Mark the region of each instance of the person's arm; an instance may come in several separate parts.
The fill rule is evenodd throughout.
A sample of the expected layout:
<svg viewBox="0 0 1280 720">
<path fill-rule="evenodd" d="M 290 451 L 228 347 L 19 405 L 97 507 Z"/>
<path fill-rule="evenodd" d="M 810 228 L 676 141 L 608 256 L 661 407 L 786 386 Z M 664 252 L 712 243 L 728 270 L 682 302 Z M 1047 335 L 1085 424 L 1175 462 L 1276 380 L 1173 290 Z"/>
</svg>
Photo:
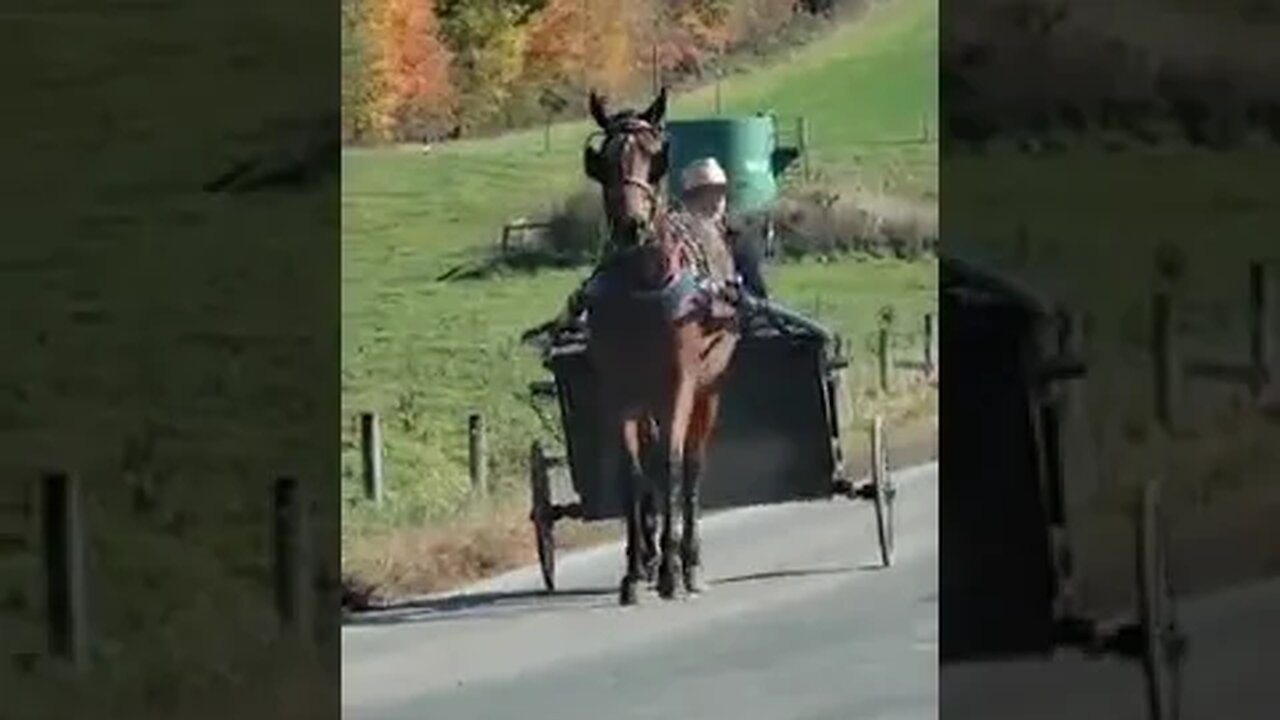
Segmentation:
<svg viewBox="0 0 1280 720">
<path fill-rule="evenodd" d="M 744 286 L 751 294 L 763 299 L 768 299 L 768 294 L 765 282 L 760 267 L 761 260 L 757 248 L 748 239 L 737 232 L 732 232 L 730 246 L 737 271 L 742 277 Z"/>
</svg>

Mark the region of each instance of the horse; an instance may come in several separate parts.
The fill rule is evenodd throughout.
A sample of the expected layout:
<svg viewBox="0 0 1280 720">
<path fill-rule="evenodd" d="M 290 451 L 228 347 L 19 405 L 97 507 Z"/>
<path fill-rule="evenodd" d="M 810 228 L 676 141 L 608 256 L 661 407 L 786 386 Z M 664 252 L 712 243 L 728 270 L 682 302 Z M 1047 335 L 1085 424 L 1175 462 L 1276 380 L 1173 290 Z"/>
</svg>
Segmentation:
<svg viewBox="0 0 1280 720">
<path fill-rule="evenodd" d="M 699 488 L 718 411 L 723 382 L 739 339 L 730 278 L 736 276 L 729 252 L 715 253 L 719 265 L 707 265 L 705 250 L 680 225 L 660 197 L 658 185 L 666 170 L 667 142 L 662 124 L 668 95 L 665 88 L 646 110 L 607 113 L 604 101 L 592 91 L 588 108 L 603 137 L 599 149 L 588 143 L 584 151 L 584 172 L 601 185 L 611 247 L 600 267 L 588 306 L 586 352 L 597 381 L 602 419 L 617 431 L 624 451 L 619 471 L 626 528 L 626 563 L 618 598 L 623 606 L 637 603 L 635 583 L 656 573 L 657 592 L 663 600 L 677 597 L 676 568 L 687 594 L 703 593 L 699 528 Z M 678 545 L 673 529 L 677 490 L 680 494 L 683 526 Z M 661 515 L 661 539 L 654 553 L 652 501 Z"/>
</svg>

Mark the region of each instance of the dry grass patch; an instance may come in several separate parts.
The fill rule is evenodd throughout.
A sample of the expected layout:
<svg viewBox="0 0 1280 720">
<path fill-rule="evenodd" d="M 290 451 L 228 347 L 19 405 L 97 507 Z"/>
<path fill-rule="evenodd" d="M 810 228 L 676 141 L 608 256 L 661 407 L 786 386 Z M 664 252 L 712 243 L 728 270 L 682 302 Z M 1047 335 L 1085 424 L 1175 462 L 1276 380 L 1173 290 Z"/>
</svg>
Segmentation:
<svg viewBox="0 0 1280 720">
<path fill-rule="evenodd" d="M 376 607 L 401 599 L 447 591 L 538 562 L 526 496 L 511 495 L 489 503 L 478 503 L 463 515 L 428 528 L 389 530 L 353 538 L 343 558 L 343 607 L 352 610 Z M 855 399 L 856 415 L 845 427 L 846 462 L 855 475 L 868 471 L 869 445 L 866 434 L 870 413 L 879 412 L 885 417 L 892 465 L 907 466 L 933 457 L 936 440 L 936 393 L 923 383 L 916 383 L 899 395 L 881 400 Z M 588 523 L 564 518 L 555 525 L 556 549 L 561 552 L 620 540 L 622 532 L 618 521 Z"/>
<path fill-rule="evenodd" d="M 399 598 L 447 591 L 538 562 L 527 497 L 513 495 L 491 503 L 482 503 L 458 517 L 427 528 L 390 530 L 361 536 L 351 541 L 343 560 L 344 608 L 372 607 Z M 618 538 L 616 523 L 587 524 L 565 518 L 556 524 L 556 543 L 559 550 L 571 549 Z"/>
<path fill-rule="evenodd" d="M 936 202 L 891 195 L 855 187 L 851 189 L 812 187 L 782 197 L 771 212 L 777 232 L 778 244 L 783 255 L 791 258 L 815 255 L 828 257 L 853 252 L 868 252 L 891 255 L 912 260 L 936 249 L 938 240 L 938 218 Z"/>
</svg>

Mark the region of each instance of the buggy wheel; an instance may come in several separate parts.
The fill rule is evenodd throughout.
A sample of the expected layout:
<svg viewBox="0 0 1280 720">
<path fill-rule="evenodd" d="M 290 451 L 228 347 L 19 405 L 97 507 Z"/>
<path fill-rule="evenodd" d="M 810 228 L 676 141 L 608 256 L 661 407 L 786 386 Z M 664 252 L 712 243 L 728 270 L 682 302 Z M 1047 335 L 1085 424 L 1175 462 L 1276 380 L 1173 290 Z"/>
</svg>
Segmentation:
<svg viewBox="0 0 1280 720">
<path fill-rule="evenodd" d="M 540 442 L 534 440 L 530 454 L 530 479 L 532 498 L 532 508 L 530 517 L 534 528 L 536 546 L 543 580 L 547 592 L 555 591 L 555 560 L 554 517 L 551 503 L 550 488 L 547 459 Z"/>
<path fill-rule="evenodd" d="M 1167 555 L 1168 543 L 1157 483 L 1149 480 L 1144 486 L 1137 524 L 1137 585 L 1139 604 L 1138 612 L 1143 640 L 1143 662 L 1149 717 L 1153 720 L 1176 720 L 1179 715 L 1183 639 L 1177 623 Z"/>
<path fill-rule="evenodd" d="M 893 508 L 896 491 L 888 466 L 884 445 L 882 418 L 877 416 L 874 420 L 872 431 L 872 497 L 875 509 L 878 539 L 883 566 L 887 568 L 893 564 L 894 544 L 894 525 Z"/>
</svg>

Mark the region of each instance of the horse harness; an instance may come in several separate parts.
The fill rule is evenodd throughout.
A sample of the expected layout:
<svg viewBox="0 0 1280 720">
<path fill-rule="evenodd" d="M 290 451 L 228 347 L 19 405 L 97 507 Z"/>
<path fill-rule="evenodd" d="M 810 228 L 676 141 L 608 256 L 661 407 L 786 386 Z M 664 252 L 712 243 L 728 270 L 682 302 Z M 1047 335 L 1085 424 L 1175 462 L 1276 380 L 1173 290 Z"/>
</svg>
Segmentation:
<svg viewBox="0 0 1280 720">
<path fill-rule="evenodd" d="M 667 208 L 660 193 L 656 190 L 654 176 L 663 174 L 666 169 L 665 159 L 656 148 L 649 147 L 648 152 L 657 158 L 648 178 L 625 172 L 617 180 L 620 185 L 641 190 L 648 202 L 648 213 L 638 244 L 643 245 L 652 242 L 656 233 L 674 232 L 674 240 L 693 261 L 698 274 L 709 274 L 713 271 L 703 243 L 705 233 L 695 227 L 701 223 L 692 213 Z M 594 139 L 602 137 L 606 139 L 599 152 L 601 156 L 612 142 L 623 142 L 621 150 L 625 150 L 628 144 L 639 141 L 645 136 L 653 143 L 663 130 L 639 118 L 625 116 L 618 119 L 605 131 L 595 131 L 587 139 L 588 147 Z M 587 173 L 603 182 L 602 172 L 597 169 Z M 616 230 L 613 214 L 609 213 L 612 240 Z M 719 223 L 718 236 L 724 238 L 723 223 Z"/>
<path fill-rule="evenodd" d="M 708 244 L 718 242 L 724 245 L 724 255 L 729 256 L 724 225 L 721 219 L 708 221 L 685 210 L 668 208 L 655 188 L 655 182 L 650 178 L 638 177 L 624 170 L 616 180 L 623 186 L 636 188 L 644 193 L 648 202 L 648 214 L 634 246 L 620 246 L 613 212 L 607 213 L 610 226 L 610 242 L 602 260 L 602 266 L 619 257 L 663 241 L 673 245 L 685 261 L 679 264 L 692 272 L 677 272 L 669 287 L 655 292 L 664 295 L 676 293 L 683 295 L 694 290 L 699 291 L 710 300 L 723 299 L 733 280 L 732 264 L 715 263 L 708 250 Z M 621 117 L 606 130 L 593 133 L 587 139 L 588 150 L 601 160 L 613 141 L 625 143 L 617 152 L 625 151 L 627 144 L 648 139 L 652 142 L 661 136 L 662 129 L 636 117 Z M 599 167 L 591 167 L 592 160 L 588 159 L 588 175 L 604 184 L 604 174 Z M 599 151 L 591 151 L 590 142 L 602 136 L 605 140 Z M 656 159 L 655 163 L 665 173 L 665 159 Z"/>
</svg>

